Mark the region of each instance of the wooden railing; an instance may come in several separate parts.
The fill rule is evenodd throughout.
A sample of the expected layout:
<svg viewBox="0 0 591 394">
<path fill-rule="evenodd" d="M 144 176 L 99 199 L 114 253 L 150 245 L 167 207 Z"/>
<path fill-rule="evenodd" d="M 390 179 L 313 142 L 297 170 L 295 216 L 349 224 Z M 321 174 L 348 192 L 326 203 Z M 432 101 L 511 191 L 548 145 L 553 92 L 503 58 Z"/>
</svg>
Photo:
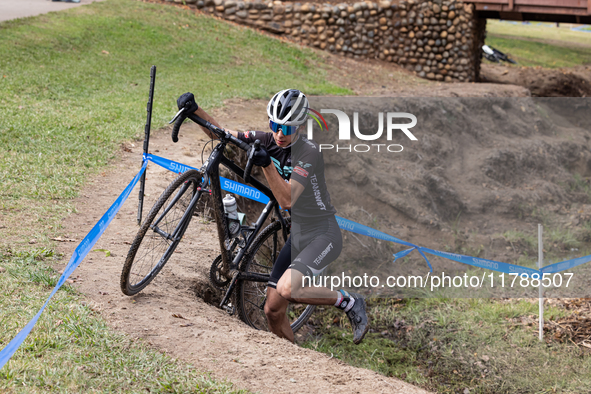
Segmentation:
<svg viewBox="0 0 591 394">
<path fill-rule="evenodd" d="M 507 13 L 523 13 L 556 15 L 591 16 L 591 0 L 467 0 L 467 2 L 474 3 L 477 11 L 493 11 Z"/>
</svg>

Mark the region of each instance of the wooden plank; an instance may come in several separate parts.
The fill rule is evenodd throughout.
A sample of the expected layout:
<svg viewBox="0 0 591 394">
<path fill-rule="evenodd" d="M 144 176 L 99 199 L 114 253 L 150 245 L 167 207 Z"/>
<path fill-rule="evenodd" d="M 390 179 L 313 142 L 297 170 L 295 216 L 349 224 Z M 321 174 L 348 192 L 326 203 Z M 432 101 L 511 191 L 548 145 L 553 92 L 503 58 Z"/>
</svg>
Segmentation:
<svg viewBox="0 0 591 394">
<path fill-rule="evenodd" d="M 476 10 L 479 11 L 502 11 L 503 9 L 503 5 L 501 4 L 485 4 L 479 3 L 481 4 L 476 4 Z"/>
<path fill-rule="evenodd" d="M 472 0 L 471 3 L 475 3 L 477 4 L 481 3 L 492 4 L 507 4 L 508 2 L 508 0 Z"/>
<path fill-rule="evenodd" d="M 575 8 L 553 7 L 538 6 L 534 6 L 520 5 L 514 8 L 514 11 L 518 12 L 527 13 L 553 14 L 574 15 L 587 15 L 587 9 Z"/>
<path fill-rule="evenodd" d="M 515 0 L 515 6 L 521 5 L 544 6 L 554 7 L 561 8 L 587 8 L 587 4 L 588 0 L 563 0 L 559 1 L 555 0 Z"/>
<path fill-rule="evenodd" d="M 499 15 L 500 19 L 507 20 L 519 21 L 523 21 L 523 15 L 522 13 L 512 12 L 499 12 Z"/>
<path fill-rule="evenodd" d="M 575 15 L 591 15 L 591 0 L 471 0 L 468 2 L 476 4 L 478 10 L 502 10 L 510 12 L 516 10 L 514 11 L 524 12 L 522 7 L 527 5 L 529 11 L 532 7 L 548 7 L 548 13 L 569 14 L 569 9 L 573 9 L 572 14 Z M 479 4 L 487 5 L 484 7 L 479 7 Z M 497 5 L 504 5 L 500 9 Z M 577 12 L 573 10 L 578 8 Z"/>
</svg>

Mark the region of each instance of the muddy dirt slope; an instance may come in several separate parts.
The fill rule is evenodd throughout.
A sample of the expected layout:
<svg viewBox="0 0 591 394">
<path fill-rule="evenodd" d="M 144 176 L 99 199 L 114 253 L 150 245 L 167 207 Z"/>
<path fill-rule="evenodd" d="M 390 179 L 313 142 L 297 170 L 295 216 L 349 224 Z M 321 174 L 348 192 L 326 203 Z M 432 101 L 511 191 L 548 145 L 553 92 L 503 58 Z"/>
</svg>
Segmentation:
<svg viewBox="0 0 591 394">
<path fill-rule="evenodd" d="M 335 205 L 342 216 L 354 218 L 370 215 L 391 234 L 406 240 L 437 249 L 455 247 L 454 243 L 461 242 L 458 231 L 475 233 L 474 246 L 494 244 L 493 238 L 509 230 L 531 230 L 533 221 L 532 212 L 547 212 L 577 223 L 590 209 L 586 180 L 591 174 L 591 99 L 571 98 L 493 98 L 378 98 L 354 99 L 329 97 L 312 99 L 311 104 L 314 108 L 345 108 L 347 113 L 359 112 L 360 123 L 366 127 L 365 134 L 373 134 L 378 128 L 378 112 L 407 112 L 415 115 L 419 121 L 412 131 L 418 140 L 412 141 L 399 130 L 389 142 L 384 138 L 376 142 L 401 144 L 404 149 L 400 153 L 376 152 L 376 147 L 366 154 L 330 149 L 324 151 L 331 193 Z M 350 141 L 337 140 L 336 132 L 315 132 L 314 139 L 320 143 L 344 146 L 370 143 L 353 137 Z M 501 247 L 486 247 L 480 256 L 510 262 L 518 256 L 506 249 L 507 243 L 503 242 Z M 329 130 L 338 130 L 336 115 L 326 115 Z M 347 253 L 351 256 L 362 252 L 358 244 Z M 360 145 L 359 150 L 368 149 Z"/>
</svg>

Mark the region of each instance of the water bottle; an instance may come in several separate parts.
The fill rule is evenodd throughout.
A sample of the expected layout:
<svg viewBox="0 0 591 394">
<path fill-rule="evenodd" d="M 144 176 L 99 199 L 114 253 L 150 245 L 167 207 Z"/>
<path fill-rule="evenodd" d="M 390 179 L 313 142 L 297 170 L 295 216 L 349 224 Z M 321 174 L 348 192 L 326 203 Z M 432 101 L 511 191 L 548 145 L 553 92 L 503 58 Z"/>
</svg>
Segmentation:
<svg viewBox="0 0 591 394">
<path fill-rule="evenodd" d="M 229 232 L 231 237 L 235 237 L 239 234 L 240 228 L 240 223 L 237 208 L 237 204 L 235 199 L 233 195 L 227 194 L 223 199 L 224 210 L 226 214 L 228 221 L 228 226 Z"/>
</svg>

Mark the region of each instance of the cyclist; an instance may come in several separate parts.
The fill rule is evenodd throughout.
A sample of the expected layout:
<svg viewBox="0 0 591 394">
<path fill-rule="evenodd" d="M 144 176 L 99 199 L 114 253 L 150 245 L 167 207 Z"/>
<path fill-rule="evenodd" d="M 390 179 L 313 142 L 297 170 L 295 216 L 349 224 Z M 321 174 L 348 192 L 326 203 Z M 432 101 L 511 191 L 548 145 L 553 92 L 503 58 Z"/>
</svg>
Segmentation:
<svg viewBox="0 0 591 394">
<path fill-rule="evenodd" d="M 317 305 L 333 305 L 346 313 L 352 325 L 354 343 L 359 344 L 369 328 L 364 297 L 344 290 L 334 291 L 324 287 L 304 286 L 304 279 L 308 278 L 307 283 L 311 283 L 311 278 L 321 274 L 327 266 L 339 256 L 342 248 L 342 236 L 335 217 L 336 210 L 331 203 L 325 180 L 323 156 L 316 143 L 307 139 L 303 134 L 308 115 L 308 100 L 303 93 L 295 89 L 286 89 L 275 94 L 268 104 L 267 113 L 272 133 L 257 131 L 241 132 L 226 130 L 243 142 L 252 143 L 258 139 L 261 143 L 261 149 L 254 153 L 253 163 L 261 167 L 275 197 L 283 208 L 290 209 L 292 220 L 291 234 L 274 264 L 268 285 L 265 311 L 271 331 L 280 337 L 295 341 L 286 313 L 289 301 Z M 194 95 L 187 93 L 177 99 L 179 109 L 188 105 L 196 115 L 221 128 L 217 122 L 194 102 Z M 216 138 L 208 129 L 202 128 L 212 138 Z"/>
</svg>

